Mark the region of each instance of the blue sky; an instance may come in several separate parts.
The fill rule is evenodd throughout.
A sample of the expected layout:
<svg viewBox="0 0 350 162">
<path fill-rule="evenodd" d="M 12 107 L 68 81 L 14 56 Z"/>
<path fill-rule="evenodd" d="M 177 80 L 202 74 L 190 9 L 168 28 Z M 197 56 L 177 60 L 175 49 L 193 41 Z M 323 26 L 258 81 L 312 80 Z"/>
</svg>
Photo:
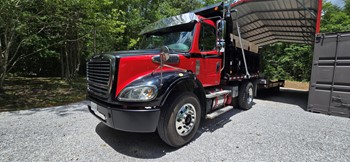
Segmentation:
<svg viewBox="0 0 350 162">
<path fill-rule="evenodd" d="M 344 4 L 343 0 L 327 0 L 329 1 L 336 5 L 340 7 L 343 7 L 344 5 Z"/>
</svg>

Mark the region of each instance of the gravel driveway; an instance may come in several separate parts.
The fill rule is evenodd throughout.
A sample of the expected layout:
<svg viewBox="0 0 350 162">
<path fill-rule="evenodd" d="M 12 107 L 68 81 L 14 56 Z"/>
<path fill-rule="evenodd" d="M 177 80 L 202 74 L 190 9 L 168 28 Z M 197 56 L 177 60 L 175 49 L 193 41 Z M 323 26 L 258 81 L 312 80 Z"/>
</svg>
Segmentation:
<svg viewBox="0 0 350 162">
<path fill-rule="evenodd" d="M 121 132 L 109 128 L 100 122 L 87 111 L 86 102 L 52 108 L 36 109 L 21 111 L 0 113 L 0 161 L 125 161 L 149 160 L 166 161 L 345 161 L 350 162 L 350 119 L 346 118 L 310 113 L 303 110 L 307 103 L 307 92 L 283 89 L 278 95 L 263 94 L 259 99 L 254 100 L 255 104 L 251 110 L 243 111 L 235 109 L 213 120 L 204 121 L 194 141 L 183 147 L 178 149 L 171 148 L 161 141 L 160 137 L 155 133 L 142 134 Z"/>
</svg>

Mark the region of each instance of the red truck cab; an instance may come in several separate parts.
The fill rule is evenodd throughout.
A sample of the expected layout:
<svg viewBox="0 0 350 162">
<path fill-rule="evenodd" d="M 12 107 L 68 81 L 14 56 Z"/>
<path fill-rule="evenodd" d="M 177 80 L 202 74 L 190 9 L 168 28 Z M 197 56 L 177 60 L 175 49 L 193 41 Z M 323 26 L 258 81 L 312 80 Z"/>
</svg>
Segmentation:
<svg viewBox="0 0 350 162">
<path fill-rule="evenodd" d="M 141 33 L 144 37 L 142 41 L 140 50 L 111 52 L 95 55 L 87 61 L 87 78 L 88 84 L 87 99 L 91 101 L 89 108 L 90 112 L 107 125 L 115 129 L 132 132 L 152 132 L 157 131 L 162 139 L 171 146 L 178 147 L 188 143 L 194 136 L 202 118 L 213 118 L 233 108 L 233 98 L 238 98 L 240 107 L 247 109 L 251 107 L 255 88 L 253 81 L 257 75 L 246 75 L 243 69 L 239 75 L 233 75 L 234 63 L 238 69 L 242 67 L 242 59 L 235 58 L 234 54 L 238 51 L 230 42 L 227 46 L 223 42 L 230 40 L 230 34 L 226 34 L 225 16 L 219 17 L 228 10 L 221 4 L 214 7 L 206 8 L 197 12 L 192 12 L 160 20 L 146 27 Z M 203 17 L 202 11 L 213 11 L 212 17 Z M 230 53 L 226 58 L 225 53 Z"/>
</svg>

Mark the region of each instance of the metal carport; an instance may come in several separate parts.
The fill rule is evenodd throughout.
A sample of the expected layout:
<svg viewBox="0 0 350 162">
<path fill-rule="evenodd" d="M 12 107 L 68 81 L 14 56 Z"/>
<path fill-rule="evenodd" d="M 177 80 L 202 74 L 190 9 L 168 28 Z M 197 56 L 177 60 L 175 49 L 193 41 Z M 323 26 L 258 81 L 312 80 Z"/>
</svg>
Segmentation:
<svg viewBox="0 0 350 162">
<path fill-rule="evenodd" d="M 277 42 L 288 42 L 295 43 L 314 44 L 315 34 L 319 33 L 321 12 L 322 4 L 322 0 L 240 0 L 231 4 L 231 11 L 234 10 L 238 12 L 232 12 L 232 17 L 234 24 L 238 21 L 242 38 L 251 42 L 258 46 L 262 46 Z M 234 34 L 238 36 L 236 25 L 234 25 L 233 30 Z"/>
</svg>

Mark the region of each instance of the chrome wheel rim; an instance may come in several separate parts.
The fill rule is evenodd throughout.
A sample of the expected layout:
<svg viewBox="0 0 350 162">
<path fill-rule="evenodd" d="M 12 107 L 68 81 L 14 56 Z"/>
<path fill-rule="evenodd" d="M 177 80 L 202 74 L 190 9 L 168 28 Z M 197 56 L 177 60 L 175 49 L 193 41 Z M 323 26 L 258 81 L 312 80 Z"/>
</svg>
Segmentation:
<svg viewBox="0 0 350 162">
<path fill-rule="evenodd" d="M 175 126 L 177 133 L 181 136 L 185 136 L 189 134 L 191 132 L 195 125 L 196 119 L 196 112 L 195 108 L 192 104 L 188 103 L 182 106 L 177 113 L 175 124 Z"/>
<path fill-rule="evenodd" d="M 250 87 L 248 90 L 248 104 L 250 104 L 253 100 L 253 89 Z"/>
</svg>

